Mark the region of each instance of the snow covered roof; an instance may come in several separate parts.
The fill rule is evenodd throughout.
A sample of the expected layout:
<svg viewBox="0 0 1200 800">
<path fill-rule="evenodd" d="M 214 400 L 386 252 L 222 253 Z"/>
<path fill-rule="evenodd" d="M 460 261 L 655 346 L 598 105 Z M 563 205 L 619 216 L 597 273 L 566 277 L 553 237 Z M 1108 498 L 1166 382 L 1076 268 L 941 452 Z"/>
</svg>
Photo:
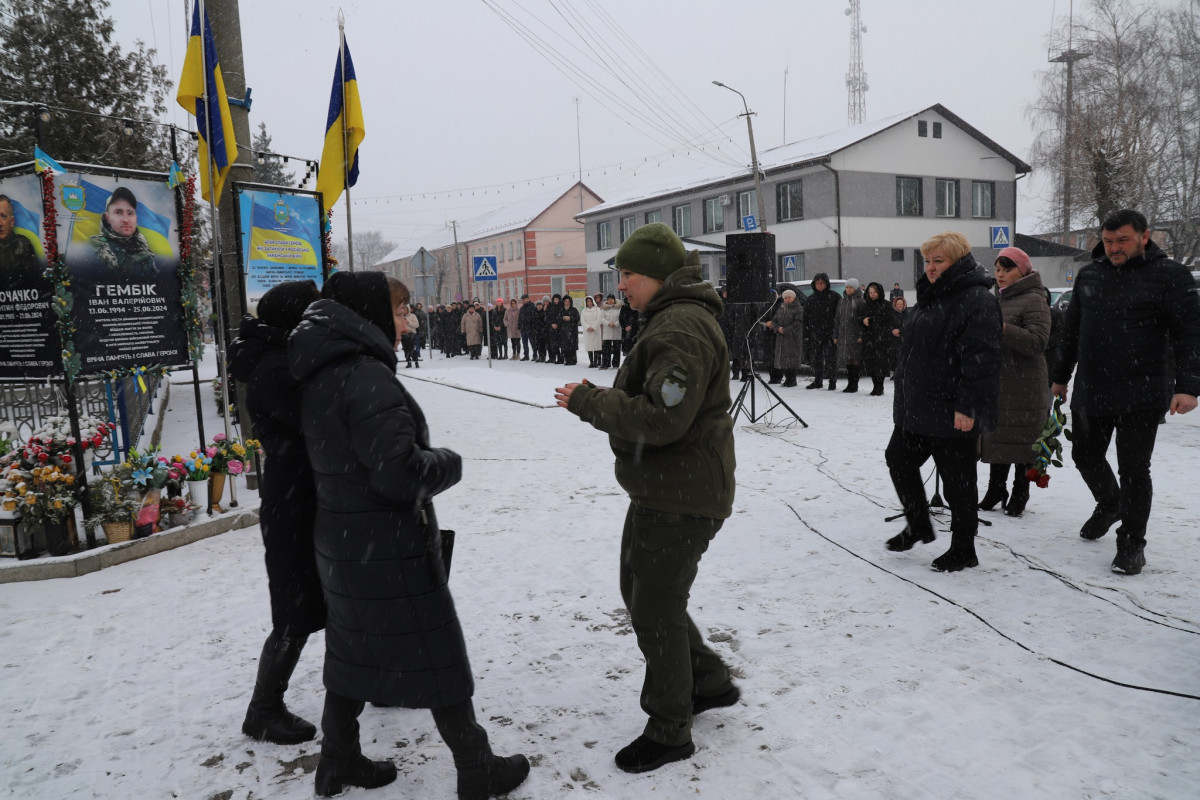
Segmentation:
<svg viewBox="0 0 1200 800">
<path fill-rule="evenodd" d="M 506 232 L 525 228 L 562 197 L 578 190 L 580 186 L 589 193 L 595 195 L 586 185 L 577 182 L 564 190 L 558 185 L 539 190 L 525 197 L 473 218 L 458 223 L 458 242 L 464 244 Z M 429 252 L 454 245 L 454 232 L 449 226 L 436 231 L 414 235 L 401 243 L 383 258 L 379 263 L 388 263 L 410 257 L 423 247 Z"/>
<path fill-rule="evenodd" d="M 1018 171 L 1029 172 L 1032 168 L 974 128 L 940 104 L 929 106 L 768 149 L 759 154 L 759 168 L 765 173 L 787 168 L 795 168 L 828 160 L 832 155 L 928 111 L 935 111 L 1014 165 Z M 717 165 L 700 168 L 683 174 L 678 174 L 657 185 L 645 185 L 625 195 L 619 196 L 576 215 L 576 219 L 584 219 L 656 198 L 749 177 L 749 168 Z"/>
</svg>

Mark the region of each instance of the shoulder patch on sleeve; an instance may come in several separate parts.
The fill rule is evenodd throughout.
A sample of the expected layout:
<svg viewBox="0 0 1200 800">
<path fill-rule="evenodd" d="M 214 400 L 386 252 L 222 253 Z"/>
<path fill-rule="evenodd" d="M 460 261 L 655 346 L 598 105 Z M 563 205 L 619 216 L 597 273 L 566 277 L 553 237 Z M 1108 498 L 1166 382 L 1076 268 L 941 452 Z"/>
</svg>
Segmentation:
<svg viewBox="0 0 1200 800">
<path fill-rule="evenodd" d="M 672 408 L 680 404 L 685 399 L 689 377 L 689 373 L 685 367 L 677 365 L 669 368 L 666 372 L 659 390 L 661 398 L 665 407 Z"/>
</svg>

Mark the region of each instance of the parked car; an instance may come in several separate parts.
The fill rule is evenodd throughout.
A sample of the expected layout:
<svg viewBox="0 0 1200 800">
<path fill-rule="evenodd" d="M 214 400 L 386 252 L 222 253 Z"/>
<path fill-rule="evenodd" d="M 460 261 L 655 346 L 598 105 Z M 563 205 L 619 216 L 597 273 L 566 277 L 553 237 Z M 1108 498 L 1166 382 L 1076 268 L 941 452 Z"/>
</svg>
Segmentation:
<svg viewBox="0 0 1200 800">
<path fill-rule="evenodd" d="M 811 279 L 797 282 L 780 282 L 776 287 L 781 294 L 783 290 L 790 288 L 802 294 L 806 298 L 812 295 L 814 291 L 811 284 Z M 845 280 L 835 279 L 830 279 L 830 289 L 840 295 L 844 295 L 845 284 Z"/>
<path fill-rule="evenodd" d="M 1050 304 L 1053 309 L 1065 310 L 1070 301 L 1073 291 L 1072 287 L 1053 287 L 1048 290 L 1050 293 Z"/>
</svg>

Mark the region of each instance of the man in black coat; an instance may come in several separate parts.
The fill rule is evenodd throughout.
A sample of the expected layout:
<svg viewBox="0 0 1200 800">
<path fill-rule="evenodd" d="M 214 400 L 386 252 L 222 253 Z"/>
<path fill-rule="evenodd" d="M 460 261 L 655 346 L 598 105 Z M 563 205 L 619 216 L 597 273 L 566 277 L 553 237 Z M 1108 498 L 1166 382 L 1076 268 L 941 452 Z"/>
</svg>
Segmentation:
<svg viewBox="0 0 1200 800">
<path fill-rule="evenodd" d="M 1070 376 L 1078 363 L 1071 406 L 1073 418 L 1072 458 L 1098 505 L 1079 533 L 1086 540 L 1099 539 L 1117 520 L 1117 555 L 1112 564 L 1113 572 L 1137 575 L 1145 564 L 1144 547 L 1152 493 L 1150 464 L 1160 417 L 1165 407 L 1171 414 L 1192 412 L 1200 392 L 1200 304 L 1196 284 L 1185 267 L 1169 259 L 1151 239 L 1146 218 L 1135 210 L 1120 210 L 1104 221 L 1092 263 L 1080 270 L 1066 314 L 1061 348 L 1054 367 L 1052 392 L 1065 399 Z M 1105 455 L 1115 431 L 1120 481 L 1115 477 Z M 1167 372 L 1168 353 L 1174 356 L 1174 381 Z"/>
<path fill-rule="evenodd" d="M 521 303 L 518 318 L 518 328 L 520 332 L 523 354 L 521 360 L 526 361 L 530 360 L 531 342 L 534 332 L 534 325 L 535 307 L 528 294 L 523 294 L 520 299 Z"/>
<path fill-rule="evenodd" d="M 822 272 L 817 274 L 812 280 L 813 294 L 804 302 L 804 351 L 813 373 L 813 381 L 804 388 L 811 389 L 823 388 L 823 377 L 828 370 L 828 390 L 835 390 L 837 373 L 836 347 L 834 343 L 837 310 L 840 299 L 839 295 L 831 290 L 828 275 Z"/>
<path fill-rule="evenodd" d="M 932 455 L 941 478 L 951 515 L 951 548 L 930 565 L 937 571 L 957 571 L 979 565 L 973 544 L 978 525 L 977 461 L 980 435 L 994 430 L 998 412 L 1002 316 L 997 298 L 990 292 L 995 280 L 971 257 L 969 244 L 963 235 L 951 232 L 936 235 L 922 245 L 926 272 L 917 282 L 917 303 L 906 318 L 901 331 L 900 355 L 895 376 L 894 431 L 886 450 L 886 461 L 908 526 L 886 544 L 891 551 L 906 551 L 918 542 L 929 543 L 935 539 L 920 468 Z"/>
<path fill-rule="evenodd" d="M 229 374 L 246 385 L 246 403 L 255 436 L 259 439 L 266 456 L 260 485 L 260 516 L 271 605 L 272 628 L 261 653 L 255 687 L 241 730 L 248 736 L 278 744 L 295 744 L 316 738 L 315 726 L 289 712 L 283 698 L 309 635 L 325 627 L 326 611 L 314 555 L 312 535 L 316 506 L 314 481 L 301 426 L 299 383 L 290 372 L 286 347 L 288 334 L 298 325 L 307 306 L 321 296 L 314 281 L 284 282 L 267 291 L 258 304 L 258 317 L 244 316 L 237 339 L 229 346 Z"/>
</svg>

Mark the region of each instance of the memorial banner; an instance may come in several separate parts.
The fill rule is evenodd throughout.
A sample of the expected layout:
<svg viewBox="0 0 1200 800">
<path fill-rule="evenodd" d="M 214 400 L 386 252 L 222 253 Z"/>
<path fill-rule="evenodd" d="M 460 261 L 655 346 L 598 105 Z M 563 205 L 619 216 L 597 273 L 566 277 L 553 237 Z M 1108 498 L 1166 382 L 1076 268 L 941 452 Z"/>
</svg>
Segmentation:
<svg viewBox="0 0 1200 800">
<path fill-rule="evenodd" d="M 0 176 L 0 378 L 38 378 L 61 373 L 60 344 L 50 303 L 54 287 L 44 275 L 46 265 L 42 239 L 42 213 L 41 180 L 35 173 Z"/>
<path fill-rule="evenodd" d="M 253 308 L 265 292 L 281 282 L 312 279 L 319 288 L 323 283 L 321 231 L 321 209 L 317 195 L 280 190 L 251 189 L 238 186 L 234 189 L 237 201 L 243 273 L 245 281 L 247 306 Z"/>
</svg>

